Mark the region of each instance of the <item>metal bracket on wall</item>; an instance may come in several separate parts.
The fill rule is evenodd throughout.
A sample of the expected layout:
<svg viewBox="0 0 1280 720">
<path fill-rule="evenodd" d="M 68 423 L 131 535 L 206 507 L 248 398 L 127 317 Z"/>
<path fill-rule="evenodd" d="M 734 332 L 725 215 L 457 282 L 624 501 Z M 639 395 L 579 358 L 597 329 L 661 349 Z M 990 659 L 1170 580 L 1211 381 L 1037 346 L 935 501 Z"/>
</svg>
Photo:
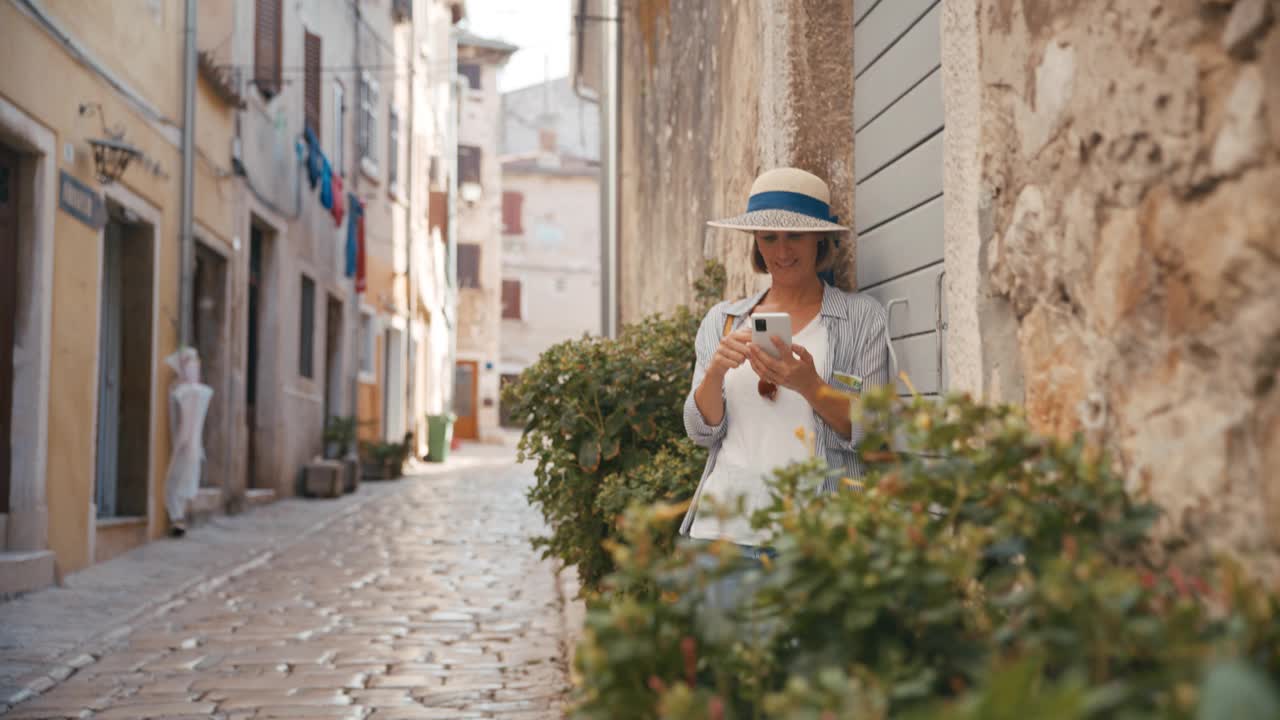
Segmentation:
<svg viewBox="0 0 1280 720">
<path fill-rule="evenodd" d="M 945 392 L 943 364 L 944 359 L 943 332 L 949 327 L 943 318 L 943 280 L 946 272 L 944 268 L 938 274 L 936 280 L 935 311 L 935 324 L 934 331 L 936 335 L 937 357 L 936 367 L 937 371 L 937 386 L 939 394 Z"/>
<path fill-rule="evenodd" d="M 898 375 L 899 371 L 896 352 L 893 346 L 891 327 L 892 329 L 892 313 L 895 306 L 900 304 L 909 305 L 908 298 L 893 298 L 886 305 L 886 329 L 887 343 L 890 355 L 890 382 L 894 382 Z"/>
</svg>

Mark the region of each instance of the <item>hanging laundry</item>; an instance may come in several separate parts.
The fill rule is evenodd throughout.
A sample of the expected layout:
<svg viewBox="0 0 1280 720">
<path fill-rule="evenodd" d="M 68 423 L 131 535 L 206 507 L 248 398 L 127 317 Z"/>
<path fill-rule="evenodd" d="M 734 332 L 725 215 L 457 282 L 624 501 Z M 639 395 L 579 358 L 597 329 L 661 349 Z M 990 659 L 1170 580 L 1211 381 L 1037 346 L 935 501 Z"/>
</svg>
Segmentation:
<svg viewBox="0 0 1280 720">
<path fill-rule="evenodd" d="M 320 181 L 320 203 L 327 211 L 333 207 L 334 199 L 331 168 L 327 160 L 322 157 L 322 167 Z"/>
<path fill-rule="evenodd" d="M 306 165 L 308 183 L 313 191 L 319 182 L 324 162 L 324 157 L 319 145 L 319 141 L 312 129 L 307 127 L 304 133 L 305 139 L 309 154 Z"/>
<path fill-rule="evenodd" d="M 333 199 L 332 204 L 331 213 L 334 219 L 335 226 L 341 226 L 345 210 L 343 187 L 343 181 L 341 175 L 333 174 L 331 178 L 332 194 Z"/>
<path fill-rule="evenodd" d="M 357 201 L 351 209 L 354 215 L 356 206 L 360 209 L 357 220 L 357 265 L 355 285 L 356 292 L 360 294 L 365 292 L 367 284 L 366 275 L 366 250 L 365 231 L 364 204 Z"/>
<path fill-rule="evenodd" d="M 350 208 L 347 221 L 347 236 L 345 250 L 345 277 L 353 277 L 357 274 L 358 254 L 358 226 L 363 213 L 362 207 L 353 194 L 347 193 L 347 203 Z"/>
</svg>

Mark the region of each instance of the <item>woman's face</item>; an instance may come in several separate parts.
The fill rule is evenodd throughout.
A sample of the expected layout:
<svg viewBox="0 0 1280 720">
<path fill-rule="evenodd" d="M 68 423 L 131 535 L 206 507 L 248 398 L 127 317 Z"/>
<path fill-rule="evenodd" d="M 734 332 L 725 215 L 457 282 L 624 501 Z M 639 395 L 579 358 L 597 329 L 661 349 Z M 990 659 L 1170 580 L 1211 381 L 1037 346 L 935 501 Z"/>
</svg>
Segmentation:
<svg viewBox="0 0 1280 720">
<path fill-rule="evenodd" d="M 808 280 L 815 276 L 819 244 L 823 236 L 821 232 L 803 232 L 757 231 L 755 235 L 757 246 L 765 262 L 766 267 L 775 282 L 787 283 Z"/>
</svg>

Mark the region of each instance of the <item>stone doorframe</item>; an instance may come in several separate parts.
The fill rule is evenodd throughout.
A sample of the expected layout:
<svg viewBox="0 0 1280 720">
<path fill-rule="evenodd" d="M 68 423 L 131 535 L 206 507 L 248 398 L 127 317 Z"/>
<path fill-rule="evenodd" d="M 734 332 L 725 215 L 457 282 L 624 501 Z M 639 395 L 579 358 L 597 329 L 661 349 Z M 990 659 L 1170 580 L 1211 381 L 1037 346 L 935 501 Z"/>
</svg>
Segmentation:
<svg viewBox="0 0 1280 720">
<path fill-rule="evenodd" d="M 173 350 L 161 347 L 159 340 L 161 314 L 160 277 L 165 271 L 161 265 L 161 231 L 163 227 L 163 215 L 160 209 L 117 182 L 103 187 L 104 202 L 110 201 L 136 214 L 139 219 L 151 226 L 150 242 L 152 262 L 151 291 L 151 335 L 150 339 L 152 359 L 149 398 L 149 412 L 147 472 L 147 537 L 157 537 L 163 534 L 168 516 L 156 510 L 163 497 L 163 486 L 156 470 L 164 464 L 157 465 L 157 426 L 161 412 L 168 418 L 167 403 L 158 403 L 160 379 L 168 372 L 163 360 Z M 95 356 L 92 374 L 95 384 L 94 398 L 90 417 L 98 418 L 97 389 L 101 358 L 96 349 L 100 347 L 101 325 L 96 326 L 94 342 Z M 105 261 L 106 225 L 98 232 L 97 261 L 99 270 L 98 299 L 100 304 Z M 90 544 L 88 558 L 94 558 L 98 518 L 92 502 L 87 510 L 91 524 L 88 536 Z M 92 457 L 97 458 L 97 433 L 93 432 Z"/>
<path fill-rule="evenodd" d="M 943 0 L 941 23 L 942 78 L 945 121 L 943 160 L 944 248 L 946 273 L 946 298 L 949 321 L 946 359 L 951 387 L 991 401 L 1021 403 L 1023 399 L 1023 380 L 1017 341 L 1017 320 L 1008 304 L 993 298 L 988 278 L 986 252 L 994 231 L 991 214 L 992 196 L 984 181 L 981 157 L 983 87 L 978 27 L 981 0 Z"/>
<path fill-rule="evenodd" d="M 0 551 L 45 551 L 48 547 L 47 465 L 55 208 L 57 195 L 58 154 L 55 133 L 0 96 L 0 140 L 22 154 L 17 185 L 25 191 L 19 209 L 19 305 L 15 331 L 13 411 L 33 421 L 13 424 L 13 441 L 10 512 L 0 517 Z"/>
</svg>

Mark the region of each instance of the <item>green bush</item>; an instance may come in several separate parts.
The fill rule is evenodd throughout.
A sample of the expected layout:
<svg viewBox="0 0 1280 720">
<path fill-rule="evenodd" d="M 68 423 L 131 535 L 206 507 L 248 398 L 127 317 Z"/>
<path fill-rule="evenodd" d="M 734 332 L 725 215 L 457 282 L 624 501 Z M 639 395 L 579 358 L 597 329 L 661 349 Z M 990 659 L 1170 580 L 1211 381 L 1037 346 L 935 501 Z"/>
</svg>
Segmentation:
<svg viewBox="0 0 1280 720">
<path fill-rule="evenodd" d="M 602 543 L 613 536 L 616 517 L 630 502 L 686 498 L 693 493 L 707 455 L 686 438 L 681 415 L 692 371 L 694 341 L 703 310 L 723 292 L 724 269 L 710 262 L 696 288 L 700 306 L 694 309 L 684 307 L 626 326 L 616 339 L 586 337 L 553 346 L 503 390 L 502 402 L 525 429 L 519 445 L 520 460 L 536 460 L 536 482 L 527 497 L 540 508 L 552 533 L 535 541 L 535 545 L 569 565 L 576 565 L 585 591 L 591 594 L 614 565 Z"/>
<path fill-rule="evenodd" d="M 722 560 L 706 570 L 692 547 L 663 552 L 682 513 L 679 505 L 632 506 L 611 551 L 617 568 L 603 583 L 611 602 L 593 605 L 575 661 L 582 677 L 573 714 L 580 718 L 986 718 L 1272 718 L 1277 706 L 1276 681 L 1280 676 L 1280 602 L 1225 564 L 1204 578 L 1146 564 L 1142 551 L 1157 509 L 1128 496 L 1106 460 L 1080 440 L 1067 442 L 1037 437 L 1014 408 L 981 406 L 964 398 L 901 403 L 887 390 L 866 395 L 853 412 L 869 431 L 862 451 L 871 468 L 861 491 L 820 497 L 814 490 L 827 471 L 817 460 L 777 471 L 773 506 L 757 512 L 752 523 L 768 532 L 779 555 L 760 572 L 756 603 L 740 612 L 715 610 L 707 603 L 706 585 L 733 565 L 735 552 L 723 543 L 700 552 Z"/>
</svg>

